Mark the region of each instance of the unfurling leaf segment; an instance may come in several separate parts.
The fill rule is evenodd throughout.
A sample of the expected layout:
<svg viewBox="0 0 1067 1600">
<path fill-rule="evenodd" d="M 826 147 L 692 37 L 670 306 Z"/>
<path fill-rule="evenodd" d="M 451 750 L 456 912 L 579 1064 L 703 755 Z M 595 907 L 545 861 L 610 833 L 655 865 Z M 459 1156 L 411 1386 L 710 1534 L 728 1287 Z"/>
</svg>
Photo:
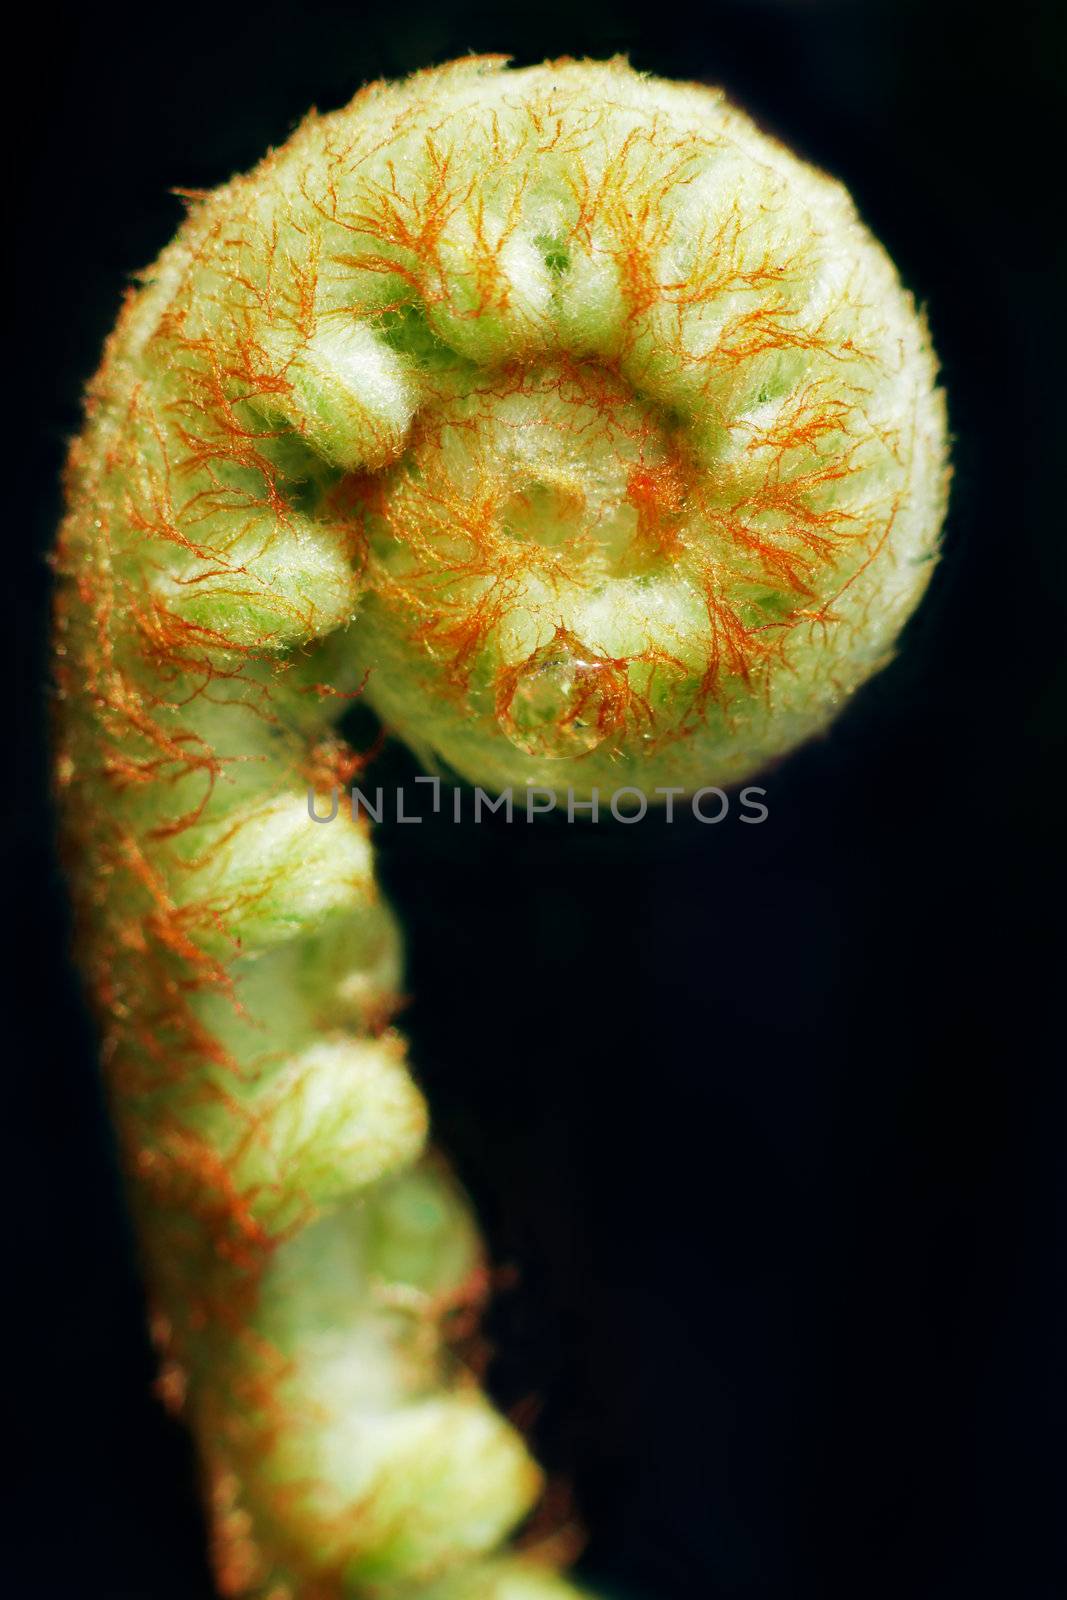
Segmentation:
<svg viewBox="0 0 1067 1600">
<path fill-rule="evenodd" d="M 934 566 L 947 482 L 944 410 L 924 323 L 842 189 L 763 135 L 714 90 L 648 79 L 619 61 L 512 69 L 493 56 L 366 88 L 340 113 L 312 117 L 249 175 L 191 202 L 187 222 L 126 304 L 89 393 L 86 425 L 70 456 L 56 611 L 57 779 L 78 918 L 77 950 L 95 1005 L 161 1352 L 161 1393 L 188 1418 L 203 1462 L 219 1591 L 274 1600 L 420 1596 L 420 1600 L 562 1600 L 576 1591 L 557 1571 L 566 1538 L 500 1548 L 538 1501 L 543 1481 L 521 1438 L 481 1393 L 463 1343 L 489 1280 L 468 1204 L 440 1157 L 424 1154 L 427 1114 L 391 1020 L 401 979 L 401 937 L 376 885 L 369 829 L 343 808 L 329 829 L 309 824 L 307 798 L 347 785 L 360 760 L 337 732 L 338 716 L 359 693 L 431 772 L 445 770 L 487 788 L 734 784 L 825 726 L 854 690 L 886 661 Z"/>
</svg>

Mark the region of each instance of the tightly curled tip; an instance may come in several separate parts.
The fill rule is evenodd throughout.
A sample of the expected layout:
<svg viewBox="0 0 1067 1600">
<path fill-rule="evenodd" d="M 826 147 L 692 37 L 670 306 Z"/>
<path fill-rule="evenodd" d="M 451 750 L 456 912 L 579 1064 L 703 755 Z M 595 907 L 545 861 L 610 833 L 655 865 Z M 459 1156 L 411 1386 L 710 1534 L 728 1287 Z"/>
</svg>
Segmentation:
<svg viewBox="0 0 1067 1600">
<path fill-rule="evenodd" d="M 72 451 L 57 565 L 57 767 L 83 963 L 99 1013 L 164 1364 L 162 1390 L 195 1429 L 209 1486 L 220 1591 L 265 1600 L 337 1600 L 396 1591 L 430 1600 L 560 1600 L 576 1591 L 551 1569 L 497 1550 L 537 1499 L 542 1482 L 521 1438 L 477 1392 L 463 1342 L 484 1296 L 486 1269 L 467 1202 L 437 1157 L 424 1154 L 426 1110 L 391 1022 L 402 995 L 401 938 L 376 884 L 368 832 L 342 809 L 327 829 L 308 823 L 305 793 L 355 769 L 334 724 L 352 697 L 364 693 L 390 729 L 479 785 L 697 787 L 738 781 L 816 732 L 886 659 L 932 572 L 946 491 L 944 411 L 924 324 L 840 187 L 764 137 L 717 92 L 643 77 L 620 60 L 517 69 L 483 56 L 366 89 L 342 112 L 312 117 L 251 175 L 194 201 L 180 234 L 128 302 L 92 387 L 88 423 Z"/>
</svg>

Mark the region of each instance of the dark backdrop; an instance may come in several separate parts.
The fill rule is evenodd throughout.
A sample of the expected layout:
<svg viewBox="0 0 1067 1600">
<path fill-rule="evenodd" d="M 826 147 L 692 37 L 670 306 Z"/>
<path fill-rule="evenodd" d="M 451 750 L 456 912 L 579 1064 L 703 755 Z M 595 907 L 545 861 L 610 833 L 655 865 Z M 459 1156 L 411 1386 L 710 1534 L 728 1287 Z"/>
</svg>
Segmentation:
<svg viewBox="0 0 1067 1600">
<path fill-rule="evenodd" d="M 1056 265 L 1064 59 L 1054 9 L 773 0 L 668 7 L 579 0 L 521 9 L 468 4 L 464 3 L 36 7 L 7 72 L 8 135 L 29 191 L 6 215 L 17 284 L 3 344 L 29 339 L 6 379 L 32 429 L 8 485 L 30 499 L 8 539 L 32 557 L 9 602 L 18 616 L 20 747 L 5 841 L 28 1027 L 8 1069 L 5 1164 L 15 1183 L 8 1255 L 21 1353 L 2 1378 L 17 1415 L 7 1452 L 37 1514 L 19 1596 L 199 1600 L 209 1595 L 188 1445 L 150 1399 L 152 1364 L 87 1025 L 65 954 L 66 920 L 42 793 L 46 569 L 63 447 L 128 274 L 153 258 L 180 220 L 172 187 L 212 186 L 283 138 L 307 105 L 339 106 L 361 82 L 476 49 L 542 55 L 629 52 L 638 67 L 720 82 L 765 125 L 844 179 L 929 312 L 950 398 L 956 473 L 944 562 L 898 659 L 822 741 L 772 773 L 764 826 L 414 828 L 382 831 L 384 875 L 410 930 L 410 1032 L 440 1133 L 479 1203 L 496 1258 L 522 1270 L 491 1316 L 501 1401 L 539 1400 L 534 1439 L 545 1461 L 573 1483 L 590 1533 L 583 1574 L 636 1600 L 699 1596 L 815 1600 L 1050 1600 L 1063 1592 L 1065 1136 L 1054 947 L 1063 906 L 1054 743 L 1065 705 L 1052 674 L 1063 640 L 1063 418 Z"/>
</svg>

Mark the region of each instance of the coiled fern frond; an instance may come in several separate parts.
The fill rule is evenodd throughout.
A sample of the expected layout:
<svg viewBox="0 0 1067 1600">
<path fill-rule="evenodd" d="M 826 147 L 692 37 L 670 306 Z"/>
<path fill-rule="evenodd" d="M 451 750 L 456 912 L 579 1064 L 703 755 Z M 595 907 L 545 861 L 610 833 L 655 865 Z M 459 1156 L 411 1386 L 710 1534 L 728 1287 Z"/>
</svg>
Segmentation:
<svg viewBox="0 0 1067 1600">
<path fill-rule="evenodd" d="M 945 421 L 925 326 L 842 189 L 762 135 L 714 91 L 642 78 L 622 63 L 558 63 L 516 72 L 490 57 L 367 88 L 341 113 L 313 117 L 251 174 L 192 201 L 185 226 L 128 300 L 89 394 L 86 427 L 71 452 L 56 615 L 57 775 L 79 922 L 78 951 L 97 1011 L 162 1354 L 162 1392 L 195 1431 L 209 1488 L 219 1589 L 274 1600 L 420 1595 L 439 1600 L 546 1600 L 571 1593 L 546 1548 L 508 1556 L 498 1548 L 536 1503 L 542 1480 L 521 1438 L 485 1400 L 458 1343 L 486 1294 L 486 1264 L 465 1198 L 439 1158 L 424 1154 L 427 1114 L 392 1022 L 401 981 L 401 937 L 376 885 L 369 833 L 342 808 L 328 829 L 309 822 L 307 792 L 328 799 L 360 770 L 336 723 L 358 693 L 426 764 L 494 790 L 517 784 L 580 791 L 736 783 L 822 728 L 884 660 L 930 577 L 946 493 Z"/>
</svg>

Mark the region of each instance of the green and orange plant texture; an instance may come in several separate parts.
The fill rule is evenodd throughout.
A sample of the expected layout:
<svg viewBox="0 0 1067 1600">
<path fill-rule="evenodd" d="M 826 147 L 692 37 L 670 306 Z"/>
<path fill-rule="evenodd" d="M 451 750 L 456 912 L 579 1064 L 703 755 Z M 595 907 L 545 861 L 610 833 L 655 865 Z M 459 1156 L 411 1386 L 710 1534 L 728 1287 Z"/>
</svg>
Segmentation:
<svg viewBox="0 0 1067 1600">
<path fill-rule="evenodd" d="M 764 136 L 714 91 L 644 78 L 619 61 L 509 70 L 503 58 L 478 58 L 363 90 L 343 112 L 310 118 L 251 174 L 190 200 L 187 222 L 127 302 L 89 393 L 85 429 L 71 450 L 56 611 L 57 779 L 78 918 L 77 950 L 95 1005 L 153 1310 L 164 1400 L 187 1417 L 204 1463 L 220 1592 L 275 1600 L 414 1595 L 441 1600 L 563 1600 L 567 1532 L 500 1551 L 543 1492 L 525 1443 L 480 1392 L 473 1326 L 489 1280 L 469 1207 L 440 1157 L 426 1154 L 427 1113 L 392 1021 L 401 980 L 401 937 L 376 885 L 369 832 L 343 811 L 329 828 L 309 824 L 307 796 L 348 784 L 360 765 L 335 724 L 359 693 L 425 765 L 485 785 L 591 789 L 735 783 L 816 732 L 888 657 L 933 568 L 947 485 L 944 409 L 924 324 L 842 189 Z"/>
</svg>

